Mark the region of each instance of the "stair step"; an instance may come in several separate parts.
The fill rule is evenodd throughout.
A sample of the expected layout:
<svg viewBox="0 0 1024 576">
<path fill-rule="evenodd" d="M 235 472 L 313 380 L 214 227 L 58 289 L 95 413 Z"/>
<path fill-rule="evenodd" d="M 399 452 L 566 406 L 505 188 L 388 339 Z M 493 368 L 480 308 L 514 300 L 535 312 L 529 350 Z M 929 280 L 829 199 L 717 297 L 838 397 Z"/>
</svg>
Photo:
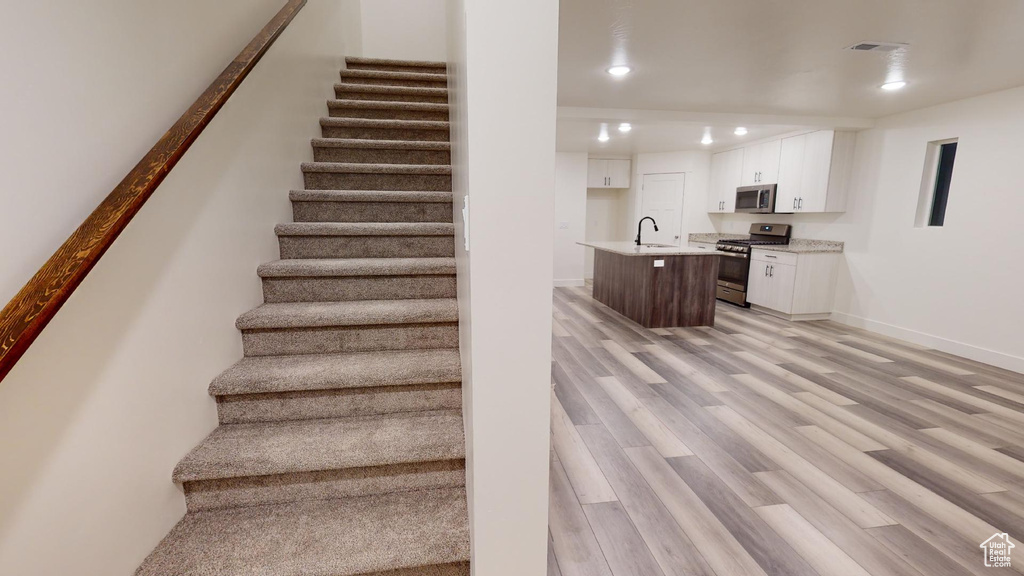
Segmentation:
<svg viewBox="0 0 1024 576">
<path fill-rule="evenodd" d="M 449 192 L 434 191 L 346 190 L 292 190 L 289 195 L 290 200 L 294 202 L 337 202 L 341 203 L 350 202 L 361 203 L 365 202 L 380 203 L 440 203 L 451 204 L 453 200 L 453 194 Z"/>
<path fill-rule="evenodd" d="M 448 92 L 446 88 L 427 88 L 396 86 L 378 86 L 361 84 L 341 83 L 334 86 L 336 99 L 346 99 L 396 101 L 448 103 Z"/>
<path fill-rule="evenodd" d="M 454 257 L 454 224 L 429 222 L 417 223 L 378 222 L 372 223 L 299 222 L 287 224 L 280 224 L 276 228 L 280 246 L 280 258 L 285 259 L 316 258 L 393 258 Z"/>
<path fill-rule="evenodd" d="M 315 138 L 311 142 L 315 162 L 370 163 L 451 165 L 450 143 L 441 141 L 375 140 L 352 138 Z"/>
<path fill-rule="evenodd" d="M 264 304 L 241 315 L 235 323 L 239 330 L 246 330 L 379 325 L 412 324 L 447 322 L 458 322 L 457 300 L 453 299 L 393 300 L 376 300 L 349 302 Z"/>
<path fill-rule="evenodd" d="M 173 473 L 174 481 L 180 483 L 208 480 L 370 467 L 447 460 L 459 460 L 466 456 L 461 414 L 457 411 L 442 411 L 384 415 L 368 417 L 225 425 L 220 426 L 179 462 Z"/>
<path fill-rule="evenodd" d="M 340 75 L 342 83 L 352 83 L 356 84 L 412 87 L 447 88 L 447 74 L 409 72 L 398 72 L 371 70 L 341 70 Z"/>
<path fill-rule="evenodd" d="M 244 358 L 216 378 L 210 385 L 210 393 L 216 396 L 357 388 L 362 387 L 404 386 L 418 384 L 456 383 L 462 381 L 458 349 L 439 349 L 435 350 L 411 350 L 339 354 Z"/>
<path fill-rule="evenodd" d="M 381 300 L 367 300 L 343 302 L 302 302 L 265 304 L 241 315 L 235 323 L 241 332 L 245 356 L 266 356 L 296 354 L 322 354 L 363 351 L 453 348 L 458 347 L 458 319 L 457 300 L 453 298 L 433 299 Z"/>
<path fill-rule="evenodd" d="M 314 501 L 188 513 L 135 572 L 137 576 L 238 576 L 258 573 L 279 576 L 305 576 L 313 574 L 336 576 L 468 576 L 470 552 L 466 493 L 464 488 L 442 488 L 355 498 Z"/>
<path fill-rule="evenodd" d="M 215 379 L 210 386 L 210 393 L 217 397 L 220 424 L 345 417 L 393 413 L 461 409 L 462 399 L 459 353 L 458 349 L 439 349 L 315 355 L 252 357 L 243 359 Z"/>
<path fill-rule="evenodd" d="M 325 117 L 320 119 L 322 137 L 327 138 L 422 141 L 449 142 L 450 123 L 446 121 L 343 118 Z"/>
<path fill-rule="evenodd" d="M 451 166 L 442 165 L 417 165 L 321 162 L 310 162 L 301 164 L 304 177 L 304 182 L 307 189 L 335 190 L 339 189 L 358 190 L 434 191 L 451 191 Z"/>
<path fill-rule="evenodd" d="M 289 302 L 319 302 L 360 300 L 452 298 L 456 296 L 455 258 L 357 258 L 353 259 L 299 259 L 281 260 L 261 265 L 257 271 L 262 279 L 265 303 Z"/>
<path fill-rule="evenodd" d="M 465 446 L 461 412 L 457 410 L 394 413 L 368 416 L 308 420 L 222 424 L 179 462 L 173 473 L 174 482 L 183 483 L 188 509 L 195 510 L 232 506 L 269 504 L 306 499 L 328 499 L 432 487 L 464 485 Z"/>
<path fill-rule="evenodd" d="M 434 103 L 387 101 L 375 101 L 344 99 L 334 99 L 327 102 L 330 117 L 340 117 L 374 119 L 394 119 L 447 121 L 449 117 L 448 103 Z"/>
<path fill-rule="evenodd" d="M 403 60 L 368 58 L 350 57 L 346 59 L 346 67 L 351 70 L 359 69 L 364 70 L 399 71 L 435 73 L 441 74 L 446 73 L 447 67 L 445 62 Z"/>
<path fill-rule="evenodd" d="M 293 221 L 298 222 L 360 222 L 364 223 L 383 222 L 440 222 L 449 223 L 453 222 L 452 196 L 451 192 L 356 190 L 297 190 L 290 193 L 293 210 Z"/>
</svg>

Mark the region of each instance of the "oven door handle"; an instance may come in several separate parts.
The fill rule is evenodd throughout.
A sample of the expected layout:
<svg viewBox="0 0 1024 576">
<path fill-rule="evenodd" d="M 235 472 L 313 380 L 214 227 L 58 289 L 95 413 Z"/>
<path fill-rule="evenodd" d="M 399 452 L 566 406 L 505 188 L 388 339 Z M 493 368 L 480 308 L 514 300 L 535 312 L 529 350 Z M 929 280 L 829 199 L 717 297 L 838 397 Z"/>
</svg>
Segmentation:
<svg viewBox="0 0 1024 576">
<path fill-rule="evenodd" d="M 746 259 L 749 255 L 737 253 L 733 253 L 722 251 L 716 251 L 719 255 L 728 257 L 733 258 L 739 258 Z"/>
</svg>

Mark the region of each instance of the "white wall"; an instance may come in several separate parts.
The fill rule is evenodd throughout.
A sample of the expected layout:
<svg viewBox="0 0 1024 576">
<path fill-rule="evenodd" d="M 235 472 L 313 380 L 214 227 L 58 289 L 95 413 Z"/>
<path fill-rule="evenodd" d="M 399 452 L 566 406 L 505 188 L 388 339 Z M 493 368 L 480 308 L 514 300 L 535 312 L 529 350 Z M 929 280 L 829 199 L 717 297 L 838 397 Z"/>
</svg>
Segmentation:
<svg viewBox="0 0 1024 576">
<path fill-rule="evenodd" d="M 553 251 L 558 4 L 544 0 L 498 3 L 487 0 L 449 0 L 450 86 L 453 124 L 453 175 L 458 242 L 457 253 L 464 401 L 468 435 L 467 474 L 470 506 L 473 574 L 484 576 L 540 575 L 546 573 L 551 319 Z M 468 253 L 460 242 L 466 229 L 460 213 L 462 197 L 471 194 Z M 515 159 L 516 170 L 508 170 L 510 159 Z M 528 86 L 520 91 L 508 87 Z"/>
<path fill-rule="evenodd" d="M 447 61 L 446 0 L 361 0 L 362 45 L 361 54 L 366 57 L 438 61 Z"/>
<path fill-rule="evenodd" d="M 351 3 L 328 0 L 310 1 L 0 386 L 0 574 L 128 576 L 186 510 L 181 490 L 170 479 L 175 463 L 216 426 L 215 401 L 206 393 L 210 380 L 242 356 L 236 316 L 262 301 L 256 265 L 278 257 L 273 225 L 291 219 L 287 191 L 301 185 L 300 162 L 311 159 L 310 138 L 319 134 L 318 124 L 342 64 Z M 17 80 L 4 82 L 4 124 L 18 129 L 15 139 L 5 129 L 1 234 L 7 235 L 3 270 L 7 289 L 16 288 L 119 179 L 283 3 L 243 1 L 224 2 L 118 3 L 105 9 L 70 1 L 17 5 L 17 37 L 0 34 L 0 43 L 23 41 L 15 54 L 33 56 L 16 66 L 3 65 Z"/>
<path fill-rule="evenodd" d="M 278 0 L 229 0 L 213 3 L 196 0 L 168 3 L 114 0 L 97 7 L 95 3 L 66 0 L 5 3 L 5 17 L 0 20 L 0 68 L 5 76 L 0 86 L 0 173 L 3 195 L 0 199 L 0 245 L 18 248 L 5 250 L 0 271 L 0 302 L 6 303 L 23 285 L 250 40 L 284 4 Z"/>
<path fill-rule="evenodd" d="M 642 199 L 641 190 L 644 174 L 677 173 L 685 173 L 684 195 L 680 229 L 680 236 L 683 243 L 690 233 L 714 231 L 714 227 L 707 212 L 706 205 L 710 174 L 710 153 L 702 151 L 674 152 L 639 154 L 633 158 L 633 174 L 629 196 L 630 211 L 627 224 L 627 230 L 635 230 L 640 216 Z"/>
<path fill-rule="evenodd" d="M 845 214 L 779 216 L 715 215 L 716 228 L 724 232 L 745 232 L 752 220 L 794 224 L 793 236 L 846 241 L 845 254 L 837 289 L 834 319 L 998 365 L 1024 372 L 1024 308 L 1015 296 L 1024 282 L 1024 266 L 1016 249 L 1022 246 L 1019 224 L 1024 213 L 1024 194 L 1020 193 L 1018 166 L 1024 154 L 1024 87 L 880 119 L 876 128 L 859 133 L 850 201 Z M 959 137 L 945 224 L 942 228 L 916 228 L 914 222 L 928 141 Z"/>
<path fill-rule="evenodd" d="M 584 282 L 584 248 L 576 243 L 584 240 L 587 215 L 587 153 L 557 153 L 556 158 L 554 215 L 555 220 L 554 257 L 554 281 L 556 286 L 582 286 Z"/>
<path fill-rule="evenodd" d="M 619 241 L 631 239 L 628 230 L 631 215 L 628 190 L 595 188 L 587 190 L 586 207 L 586 220 L 585 239 L 589 241 Z M 593 279 L 593 271 L 594 249 L 585 247 L 584 278 Z"/>
</svg>

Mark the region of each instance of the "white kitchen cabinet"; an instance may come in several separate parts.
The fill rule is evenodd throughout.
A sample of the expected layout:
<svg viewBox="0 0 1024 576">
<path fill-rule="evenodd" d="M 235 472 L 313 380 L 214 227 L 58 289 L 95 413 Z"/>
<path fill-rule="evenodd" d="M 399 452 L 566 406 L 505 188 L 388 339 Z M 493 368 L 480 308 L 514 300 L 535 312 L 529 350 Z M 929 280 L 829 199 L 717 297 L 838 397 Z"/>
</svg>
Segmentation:
<svg viewBox="0 0 1024 576">
<path fill-rule="evenodd" d="M 614 159 L 588 159 L 588 188 L 630 188 L 630 178 L 631 164 L 630 160 Z"/>
<path fill-rule="evenodd" d="M 743 156 L 741 186 L 751 186 L 761 184 L 772 184 L 777 182 L 779 176 L 781 140 L 772 140 L 743 148 Z"/>
<path fill-rule="evenodd" d="M 822 130 L 782 139 L 779 174 L 777 186 L 775 212 L 783 213 L 841 212 L 845 210 L 847 192 L 852 166 L 856 133 L 828 130 Z"/>
<path fill-rule="evenodd" d="M 797 266 L 767 261 L 752 261 L 747 286 L 747 300 L 752 304 L 787 314 L 791 314 L 793 307 L 793 295 L 796 279 Z"/>
<path fill-rule="evenodd" d="M 752 253 L 747 289 L 747 299 L 754 308 L 791 320 L 811 320 L 828 318 L 832 310 L 840 253 L 793 253 L 754 249 Z"/>
<path fill-rule="evenodd" d="M 708 202 L 707 209 L 709 213 L 731 213 L 735 211 L 735 204 L 736 188 L 741 186 L 744 152 L 743 148 L 714 154 L 711 159 L 711 176 L 709 186 Z"/>
</svg>

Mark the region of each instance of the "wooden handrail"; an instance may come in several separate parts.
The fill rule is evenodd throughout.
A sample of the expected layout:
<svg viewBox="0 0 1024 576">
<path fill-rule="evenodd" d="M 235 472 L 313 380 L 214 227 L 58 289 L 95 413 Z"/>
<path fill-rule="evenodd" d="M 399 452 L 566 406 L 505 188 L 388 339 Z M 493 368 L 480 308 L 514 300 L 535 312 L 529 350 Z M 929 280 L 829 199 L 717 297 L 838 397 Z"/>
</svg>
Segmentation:
<svg viewBox="0 0 1024 576">
<path fill-rule="evenodd" d="M 289 0 L 286 4 L 252 40 L 169 130 L 125 177 L 4 308 L 0 314 L 0 381 L 4 378 L 89 272 L 144 204 L 274 42 L 305 4 L 307 0 Z"/>
</svg>

